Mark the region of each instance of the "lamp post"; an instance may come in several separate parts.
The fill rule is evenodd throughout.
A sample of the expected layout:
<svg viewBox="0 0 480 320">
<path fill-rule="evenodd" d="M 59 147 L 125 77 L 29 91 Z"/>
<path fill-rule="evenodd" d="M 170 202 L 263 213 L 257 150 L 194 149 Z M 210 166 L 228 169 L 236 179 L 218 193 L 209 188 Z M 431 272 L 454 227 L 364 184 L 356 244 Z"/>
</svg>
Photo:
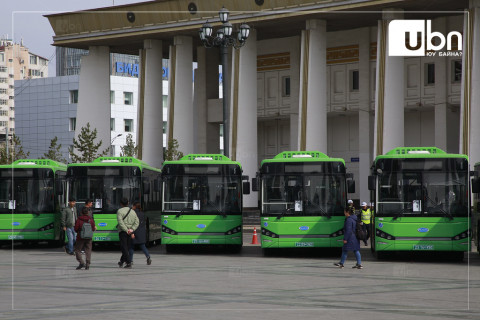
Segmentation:
<svg viewBox="0 0 480 320">
<path fill-rule="evenodd" d="M 223 97 L 222 101 L 223 109 L 223 139 L 224 155 L 229 156 L 229 90 L 227 81 L 228 77 L 228 70 L 227 61 L 228 47 L 232 47 L 238 49 L 244 45 L 250 33 L 250 27 L 244 23 L 240 25 L 236 38 L 233 34 L 233 25 L 228 21 L 229 15 L 229 10 L 223 7 L 219 12 L 219 19 L 222 23 L 222 25 L 217 31 L 215 35 L 213 35 L 213 28 L 207 21 L 199 30 L 199 36 L 202 42 L 203 46 L 207 48 L 216 47 L 220 48 L 220 52 L 222 69 L 222 87 Z"/>
<path fill-rule="evenodd" d="M 113 138 L 112 138 L 110 146 L 110 155 L 113 156 L 114 156 L 113 152 L 113 148 L 112 147 L 113 143 L 115 140 L 117 138 L 123 135 L 124 134 L 120 133 L 118 134 Z"/>
</svg>

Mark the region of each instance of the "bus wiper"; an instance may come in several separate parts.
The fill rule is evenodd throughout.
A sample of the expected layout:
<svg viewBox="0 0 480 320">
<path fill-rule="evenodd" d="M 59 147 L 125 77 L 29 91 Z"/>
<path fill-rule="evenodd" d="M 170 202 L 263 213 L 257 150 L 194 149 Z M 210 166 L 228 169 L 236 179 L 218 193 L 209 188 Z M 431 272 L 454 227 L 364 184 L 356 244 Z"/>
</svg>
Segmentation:
<svg viewBox="0 0 480 320">
<path fill-rule="evenodd" d="M 425 195 L 425 198 L 432 203 L 435 207 L 435 208 L 440 210 L 444 215 L 446 217 L 450 220 L 452 220 L 454 219 L 452 215 L 448 212 L 444 210 L 443 209 L 440 205 L 437 205 L 435 201 L 434 201 L 427 195 Z"/>
<path fill-rule="evenodd" d="M 404 215 L 406 211 L 405 207 L 404 209 L 403 209 L 395 215 L 394 215 L 392 220 L 396 220 L 397 219 L 401 216 L 405 216 Z"/>
<path fill-rule="evenodd" d="M 281 215 L 276 217 L 276 219 L 280 219 L 280 218 L 285 216 L 285 214 L 293 210 L 292 208 L 286 208 L 286 209 L 282 211 Z"/>
<path fill-rule="evenodd" d="M 184 212 L 189 211 L 193 211 L 193 208 L 185 207 L 181 209 L 181 211 L 176 214 L 176 217 L 180 217 Z"/>
<path fill-rule="evenodd" d="M 330 219 L 331 218 L 331 214 L 327 213 L 321 206 L 311 201 L 309 201 L 309 204 L 319 210 L 322 215 L 325 216 Z"/>
<path fill-rule="evenodd" d="M 216 205 L 213 201 L 209 200 L 206 202 L 213 207 L 217 212 L 218 214 L 222 214 L 222 215 L 225 219 L 227 215 L 226 212 L 221 212 L 221 211 Z"/>
</svg>

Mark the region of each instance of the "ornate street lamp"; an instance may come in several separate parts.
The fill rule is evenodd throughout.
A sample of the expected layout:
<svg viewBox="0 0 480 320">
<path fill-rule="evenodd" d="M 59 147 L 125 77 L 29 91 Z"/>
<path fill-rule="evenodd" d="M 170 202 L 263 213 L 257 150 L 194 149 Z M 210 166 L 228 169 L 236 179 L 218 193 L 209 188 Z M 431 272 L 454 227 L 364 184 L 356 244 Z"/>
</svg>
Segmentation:
<svg viewBox="0 0 480 320">
<path fill-rule="evenodd" d="M 213 37 L 213 30 L 212 25 L 207 22 L 199 29 L 199 36 L 204 47 L 209 48 L 216 47 L 220 48 L 222 70 L 223 112 L 223 139 L 224 153 L 228 158 L 229 148 L 229 122 L 228 124 L 229 116 L 228 112 L 229 94 L 227 80 L 227 71 L 228 73 L 227 61 L 228 47 L 232 47 L 238 49 L 244 45 L 250 33 L 250 27 L 244 23 L 240 25 L 237 36 L 233 35 L 233 25 L 228 21 L 229 15 L 229 10 L 223 7 L 219 12 L 219 19 L 222 23 L 222 25 Z"/>
</svg>

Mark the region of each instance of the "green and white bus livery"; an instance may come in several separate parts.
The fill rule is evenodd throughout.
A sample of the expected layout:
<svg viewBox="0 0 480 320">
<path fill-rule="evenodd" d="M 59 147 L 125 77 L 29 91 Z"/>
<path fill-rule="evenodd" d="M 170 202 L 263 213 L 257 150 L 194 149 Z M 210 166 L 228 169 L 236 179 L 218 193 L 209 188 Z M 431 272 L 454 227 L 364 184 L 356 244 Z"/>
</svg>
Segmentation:
<svg viewBox="0 0 480 320">
<path fill-rule="evenodd" d="M 65 206 L 64 184 L 67 165 L 46 159 L 23 159 L 16 161 L 9 165 L 0 165 L 0 241 L 5 242 L 14 240 L 34 242 L 47 241 L 51 244 L 61 246 L 64 241 L 64 233 L 60 225 L 61 208 Z"/>
<path fill-rule="evenodd" d="M 459 259 L 463 259 L 463 253 L 470 250 L 471 232 L 469 228 L 470 195 L 469 186 L 469 165 L 467 156 L 459 154 L 449 154 L 435 147 L 404 147 L 394 149 L 383 155 L 377 156 L 372 167 L 372 174 L 369 178 L 368 184 L 373 198 L 374 206 L 372 217 L 372 251 L 381 257 L 386 251 L 437 251 L 450 252 Z"/>
<path fill-rule="evenodd" d="M 347 202 L 347 193 L 353 193 L 355 188 L 352 174 L 346 174 L 344 159 L 332 158 L 318 151 L 290 151 L 280 153 L 272 159 L 267 159 L 262 161 L 259 173 L 252 183 L 254 191 L 260 190 L 259 201 L 261 217 L 261 245 L 263 249 L 297 247 L 315 247 L 334 248 L 343 246 L 343 228 L 345 219 L 344 212 Z"/>
<path fill-rule="evenodd" d="M 171 251 L 181 245 L 225 245 L 237 250 L 241 249 L 243 241 L 242 219 L 243 205 L 243 194 L 248 194 L 250 190 L 249 181 L 242 184 L 242 180 L 248 180 L 248 176 L 242 176 L 242 168 L 240 163 L 231 160 L 227 157 L 219 154 L 189 154 L 176 161 L 165 161 L 162 168 L 162 243 L 166 244 L 167 251 Z"/>
<path fill-rule="evenodd" d="M 87 199 L 93 200 L 93 214 L 97 229 L 94 233 L 93 242 L 118 242 L 117 220 L 116 213 L 120 206 L 121 198 L 127 198 L 131 207 L 133 201 L 140 201 L 146 217 L 146 239 L 148 244 L 161 239 L 160 184 L 160 169 L 152 167 L 140 160 L 130 157 L 100 157 L 89 163 L 73 163 L 68 165 L 67 173 L 68 185 L 68 194 L 76 199 L 78 210 L 82 207 Z"/>
</svg>

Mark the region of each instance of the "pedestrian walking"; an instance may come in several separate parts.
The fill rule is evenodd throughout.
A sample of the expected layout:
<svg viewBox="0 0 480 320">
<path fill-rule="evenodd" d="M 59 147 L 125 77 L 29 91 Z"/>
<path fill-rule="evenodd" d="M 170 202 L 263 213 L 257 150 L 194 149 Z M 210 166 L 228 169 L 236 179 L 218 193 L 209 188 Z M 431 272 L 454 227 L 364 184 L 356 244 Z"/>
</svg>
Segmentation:
<svg viewBox="0 0 480 320">
<path fill-rule="evenodd" d="M 87 199 L 85 202 L 85 203 L 84 207 L 88 208 L 88 215 L 91 217 L 93 217 L 93 200 L 91 199 Z"/>
<path fill-rule="evenodd" d="M 92 244 L 92 238 L 83 238 L 81 232 L 84 223 L 89 223 L 91 226 L 91 230 L 94 231 L 96 230 L 95 223 L 93 218 L 89 216 L 89 212 L 87 207 L 83 207 L 80 215 L 76 221 L 75 226 L 75 232 L 77 233 L 77 237 L 75 245 L 75 256 L 80 265 L 75 269 L 79 270 L 83 268 L 88 271 L 91 262 Z M 82 256 L 82 251 L 86 252 L 85 253 L 85 263 Z"/>
<path fill-rule="evenodd" d="M 352 210 L 348 210 L 348 207 L 344 212 L 346 217 L 344 225 L 344 236 L 341 259 L 339 263 L 334 263 L 334 265 L 340 268 L 344 268 L 344 263 L 347 257 L 348 251 L 352 251 L 355 253 L 357 264 L 351 268 L 363 269 L 361 262 L 360 245 L 357 239 L 355 234 L 356 230 L 357 217 Z"/>
<path fill-rule="evenodd" d="M 132 242 L 129 252 L 131 261 L 133 262 L 134 249 L 135 245 L 139 246 L 145 255 L 147 264 L 147 265 L 151 265 L 151 258 L 148 250 L 146 247 L 146 222 L 145 215 L 141 208 L 141 205 L 139 201 L 135 201 L 132 206 L 132 208 L 135 212 L 139 220 L 139 226 L 134 232 L 135 237 Z"/>
<path fill-rule="evenodd" d="M 75 206 L 76 202 L 75 198 L 70 197 L 68 202 L 68 206 L 62 209 L 61 216 L 61 225 L 67 237 L 68 242 L 65 246 L 65 252 L 70 255 L 74 255 L 74 246 L 76 239 L 76 233 L 74 229 L 75 223 L 77 219 L 77 210 Z"/>
<path fill-rule="evenodd" d="M 125 268 L 132 268 L 132 261 L 129 250 L 132 244 L 132 240 L 135 237 L 134 232 L 139 226 L 139 220 L 134 210 L 128 207 L 128 199 L 122 198 L 120 202 L 121 208 L 117 212 L 118 231 L 119 231 L 120 246 L 122 254 L 120 260 L 117 265 L 121 268 L 125 262 Z"/>
</svg>

